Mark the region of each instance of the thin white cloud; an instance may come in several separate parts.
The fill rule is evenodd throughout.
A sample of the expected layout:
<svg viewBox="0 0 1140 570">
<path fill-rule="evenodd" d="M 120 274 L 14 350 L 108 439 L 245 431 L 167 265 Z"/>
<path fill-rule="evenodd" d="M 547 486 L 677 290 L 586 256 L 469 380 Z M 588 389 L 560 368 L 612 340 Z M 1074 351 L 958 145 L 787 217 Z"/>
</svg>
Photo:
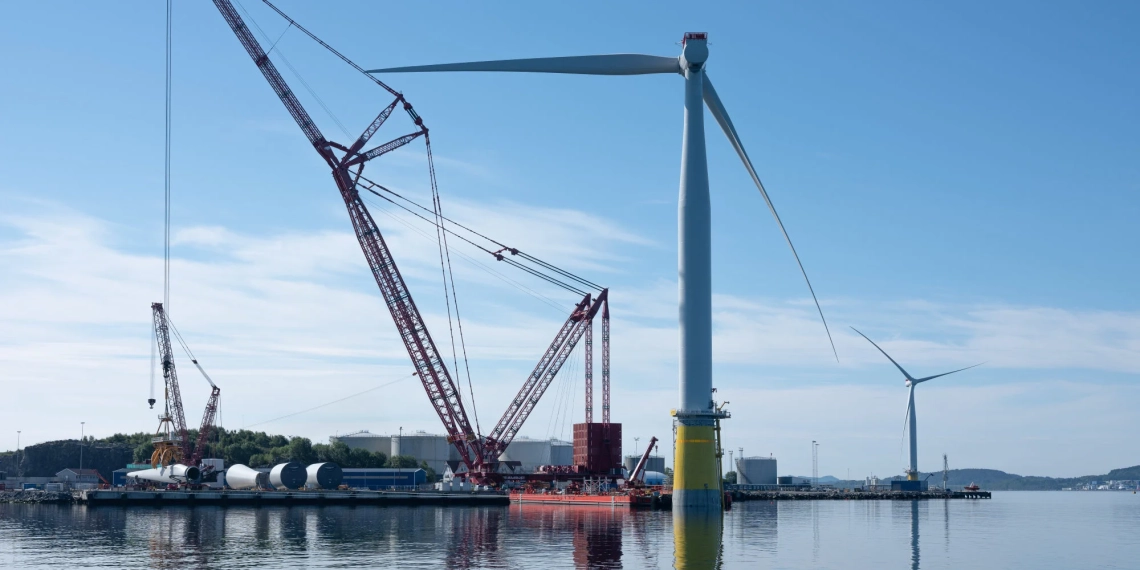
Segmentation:
<svg viewBox="0 0 1140 570">
<path fill-rule="evenodd" d="M 988 360 L 965 384 L 930 385 L 922 395 L 924 465 L 939 445 L 970 464 L 1047 474 L 1057 459 L 1035 457 L 1104 435 L 1112 423 L 1135 423 L 1135 390 L 1127 385 L 1097 383 L 1100 372 L 1130 376 L 1140 372 L 1140 315 L 1040 307 L 960 306 L 911 300 L 871 304 L 835 299 L 826 305 L 843 363 L 835 365 L 813 306 L 801 299 L 775 300 L 718 295 L 713 299 L 718 394 L 734 403 L 727 444 L 798 457 L 797 438 L 826 440 L 849 467 L 886 474 L 901 425 L 903 397 L 895 373 L 877 351 L 843 325 L 853 322 L 917 374 Z M 189 227 L 176 231 L 172 315 L 205 366 L 223 387 L 223 419 L 230 428 L 262 421 L 407 376 L 411 371 L 386 309 L 349 232 L 321 231 L 252 236 L 221 227 Z M 0 430 L 23 430 L 29 441 L 68 437 L 80 415 L 96 433 L 153 429 L 153 412 L 143 407 L 150 370 L 150 303 L 161 295 L 161 259 L 126 247 L 121 228 L 81 214 L 38 202 L 31 213 L 0 215 L 0 264 L 5 270 L 0 288 Z M 557 210 L 485 207 L 463 202 L 450 212 L 512 233 L 508 238 L 569 267 L 601 266 L 614 278 L 614 411 L 631 435 L 669 437 L 668 409 L 676 405 L 676 283 L 620 271 L 626 248 L 655 248 L 653 244 L 597 216 Z M 472 266 L 456 264 L 468 348 L 482 423 L 493 423 L 565 317 L 544 305 L 528 306 L 502 300 L 510 286 Z M 437 431 L 434 412 L 414 380 L 266 428 L 320 439 L 352 429 L 390 430 L 400 426 Z M 383 227 L 442 351 L 450 355 L 436 244 L 389 219 Z M 561 409 L 581 420 L 581 384 L 569 391 L 569 373 L 553 387 L 534 417 L 550 419 Z M 183 370 L 188 415 L 194 416 L 209 392 L 191 368 Z M 973 433 L 1003 434 L 967 447 L 953 440 Z M 1040 385 L 1004 382 L 1006 371 L 1037 378 Z M 1120 456 L 1082 449 L 1079 454 L 1093 464 Z M 542 437 L 550 422 L 534 420 L 523 432 Z M 1035 397 L 1038 389 L 1064 395 L 1064 400 Z M 1109 436 L 1120 451 L 1137 451 Z"/>
</svg>

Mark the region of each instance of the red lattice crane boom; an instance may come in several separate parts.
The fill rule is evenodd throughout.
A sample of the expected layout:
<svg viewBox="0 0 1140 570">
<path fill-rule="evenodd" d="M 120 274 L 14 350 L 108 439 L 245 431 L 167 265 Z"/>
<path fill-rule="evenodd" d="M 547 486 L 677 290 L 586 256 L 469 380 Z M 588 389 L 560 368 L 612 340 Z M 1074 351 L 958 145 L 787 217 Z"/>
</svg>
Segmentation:
<svg viewBox="0 0 1140 570">
<path fill-rule="evenodd" d="M 332 169 L 332 175 L 348 211 L 356 236 L 418 375 L 451 441 L 465 464 L 473 471 L 481 470 L 484 455 L 479 451 L 482 446 L 469 421 L 456 384 L 451 377 L 418 309 L 375 222 L 366 208 L 355 185 L 366 162 L 403 146 L 423 135 L 427 140 L 428 130 L 403 96 L 375 79 L 377 83 L 395 96 L 395 100 L 383 110 L 349 148 L 327 140 L 288 86 L 229 0 L 213 0 L 216 6 L 238 39 L 315 149 Z M 417 130 L 364 152 L 360 151 L 387 119 L 396 106 L 401 103 L 415 125 Z"/>
<path fill-rule="evenodd" d="M 592 329 L 592 321 L 599 311 L 605 309 L 604 314 L 608 314 L 608 289 L 603 289 L 595 299 L 589 293 L 578 304 L 540 360 L 496 426 L 486 439 L 484 452 L 485 462 L 492 463 L 505 451 L 571 354 L 579 341 Z M 608 341 L 605 345 L 604 362 L 608 363 Z"/>
<path fill-rule="evenodd" d="M 353 144 L 346 146 L 327 140 L 298 100 L 229 0 L 213 0 L 216 6 L 256 65 L 315 149 L 330 167 L 335 182 L 348 211 L 355 234 L 419 378 L 453 445 L 471 474 L 482 481 L 492 479 L 498 457 L 512 441 L 583 335 L 589 335 L 589 358 L 592 363 L 592 321 L 600 310 L 603 316 L 603 419 L 608 423 L 609 353 L 608 290 L 603 289 L 595 299 L 588 294 L 578 304 L 492 432 L 485 438 L 478 436 L 472 428 L 457 387 L 416 305 L 381 233 L 361 198 L 357 186 L 366 162 L 395 150 L 422 136 L 425 140 L 430 163 L 431 150 L 427 127 L 402 95 L 374 77 L 368 77 L 396 98 L 384 108 Z M 400 104 L 415 124 L 416 130 L 366 151 L 361 150 L 389 117 Z M 288 17 L 270 3 L 265 2 L 297 28 L 358 70 L 362 69 Z M 432 169 L 433 191 L 435 181 Z"/>
</svg>

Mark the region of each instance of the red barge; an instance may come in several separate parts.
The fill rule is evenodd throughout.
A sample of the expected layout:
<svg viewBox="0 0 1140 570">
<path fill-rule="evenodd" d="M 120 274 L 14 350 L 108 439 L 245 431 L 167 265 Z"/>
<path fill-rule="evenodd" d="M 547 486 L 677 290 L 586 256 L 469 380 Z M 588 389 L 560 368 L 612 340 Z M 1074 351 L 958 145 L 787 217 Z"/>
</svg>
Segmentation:
<svg viewBox="0 0 1140 570">
<path fill-rule="evenodd" d="M 578 494 L 572 493 L 511 491 L 510 496 L 511 502 L 526 504 L 552 504 L 568 506 L 580 505 L 599 506 L 615 506 L 629 508 L 652 508 L 656 503 L 660 503 L 660 498 L 650 494 L 635 494 L 625 493 L 603 494 Z"/>
</svg>

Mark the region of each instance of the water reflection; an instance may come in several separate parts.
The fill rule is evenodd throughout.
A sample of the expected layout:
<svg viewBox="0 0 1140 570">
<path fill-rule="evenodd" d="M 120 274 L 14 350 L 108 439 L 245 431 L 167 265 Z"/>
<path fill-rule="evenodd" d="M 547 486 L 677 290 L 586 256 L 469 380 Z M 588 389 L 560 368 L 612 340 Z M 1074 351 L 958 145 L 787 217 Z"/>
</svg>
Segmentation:
<svg viewBox="0 0 1140 570">
<path fill-rule="evenodd" d="M 674 513 L 673 518 L 674 552 L 674 569 L 679 570 L 695 570 L 721 568 L 723 516 L 719 511 L 713 513 L 689 514 Z"/>
<path fill-rule="evenodd" d="M 523 527 L 556 544 L 569 538 L 572 549 L 571 553 L 575 568 L 588 569 L 613 569 L 622 568 L 623 542 L 623 526 L 627 517 L 637 519 L 634 513 L 621 508 L 578 506 L 568 508 L 554 505 L 514 505 L 510 512 L 513 523 L 522 523 Z M 631 532 L 636 542 L 638 535 L 644 536 L 644 525 L 633 524 Z M 647 541 L 641 540 L 642 547 L 646 545 Z"/>
<path fill-rule="evenodd" d="M 919 540 L 919 529 L 918 506 L 919 501 L 915 500 L 910 504 L 911 516 L 911 530 L 912 570 L 918 570 L 920 561 Z"/>
</svg>

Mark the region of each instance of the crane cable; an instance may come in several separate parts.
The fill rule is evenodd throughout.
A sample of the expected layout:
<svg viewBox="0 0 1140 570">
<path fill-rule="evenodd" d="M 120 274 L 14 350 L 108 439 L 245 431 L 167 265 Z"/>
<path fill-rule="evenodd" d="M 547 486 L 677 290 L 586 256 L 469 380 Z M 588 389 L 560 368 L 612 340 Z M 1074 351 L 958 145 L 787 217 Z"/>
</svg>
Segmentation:
<svg viewBox="0 0 1140 570">
<path fill-rule="evenodd" d="M 166 321 L 175 338 L 181 346 L 189 359 L 198 369 L 203 376 L 212 387 L 216 387 L 216 385 L 205 371 L 191 351 L 173 322 L 170 320 L 169 315 L 166 315 Z"/>
<path fill-rule="evenodd" d="M 451 319 L 451 303 L 455 308 L 455 316 L 460 335 L 460 345 L 462 350 L 469 389 L 472 410 L 476 423 L 476 433 L 482 433 L 479 423 L 468 359 L 463 332 L 462 324 L 456 292 L 450 258 L 450 250 L 447 244 L 447 232 L 442 220 L 442 206 L 440 200 L 429 138 L 425 132 L 425 140 L 434 213 L 436 220 L 435 224 L 440 254 L 441 271 L 447 307 L 451 345 L 453 356 L 453 365 L 458 373 L 458 366 L 455 345 L 455 335 Z M 448 298 L 448 287 L 450 283 L 450 302 Z"/>
<path fill-rule="evenodd" d="M 170 237 L 171 215 L 171 167 L 172 89 L 171 85 L 172 69 L 172 0 L 166 0 L 166 36 L 165 69 L 165 162 L 164 185 L 164 308 L 169 312 L 170 272 Z"/>
<path fill-rule="evenodd" d="M 557 302 L 510 278 L 468 255 L 457 250 L 456 255 L 478 268 L 523 292 L 528 294 L 547 305 L 560 314 L 564 314 L 564 307 Z M 366 203 L 370 205 L 381 213 L 404 226 L 427 241 L 435 243 L 436 239 L 404 219 L 383 208 L 382 204 L 374 200 L 366 199 Z"/>
<path fill-rule="evenodd" d="M 528 254 L 485 235 L 475 230 L 446 217 L 442 217 L 445 221 L 494 244 L 502 250 L 506 250 L 512 253 L 573 280 L 585 286 L 601 291 L 604 287 Z M 426 212 L 431 213 L 430 209 L 398 193 L 363 176 L 359 178 L 367 183 L 366 189 L 379 196 L 375 190 L 378 189 L 410 204 Z M 450 233 L 493 255 L 497 253 L 476 244 L 454 232 Z M 407 209 L 403 206 L 399 207 Z"/>
<path fill-rule="evenodd" d="M 245 429 L 274 422 L 292 417 L 322 408 L 354 398 L 398 383 L 417 376 L 418 372 L 409 375 L 347 396 L 328 402 L 303 410 L 268 420 L 262 421 L 242 427 Z"/>
<path fill-rule="evenodd" d="M 586 292 L 557 278 L 546 274 L 478 244 L 462 235 L 443 227 L 443 231 L 493 256 L 497 259 L 566 290 L 585 297 Z M 391 203 L 428 223 L 440 227 L 439 223 L 435 222 L 382 194 L 377 189 L 382 190 L 428 212 L 433 211 L 373 181 L 361 176 L 363 183 L 357 184 L 374 195 Z M 542 266 L 549 267 L 558 272 L 599 291 L 604 288 L 532 256 L 504 245 L 448 218 L 442 216 L 442 219 L 466 230 L 506 249 L 533 260 Z"/>
</svg>

